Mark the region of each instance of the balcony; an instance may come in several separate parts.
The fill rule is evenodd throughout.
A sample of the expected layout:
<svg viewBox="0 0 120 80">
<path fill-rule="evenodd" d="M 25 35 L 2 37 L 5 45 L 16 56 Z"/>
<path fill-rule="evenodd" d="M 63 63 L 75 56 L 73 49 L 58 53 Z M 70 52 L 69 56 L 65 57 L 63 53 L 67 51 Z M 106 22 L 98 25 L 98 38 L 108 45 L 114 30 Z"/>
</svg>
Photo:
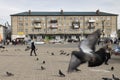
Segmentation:
<svg viewBox="0 0 120 80">
<path fill-rule="evenodd" d="M 34 27 L 34 29 L 41 29 L 41 21 L 39 20 L 34 20 L 32 23 L 32 24 Z"/>
<path fill-rule="evenodd" d="M 41 29 L 41 26 L 39 24 L 38 26 L 36 25 L 33 27 L 36 29 Z"/>
<path fill-rule="evenodd" d="M 57 29 L 58 27 L 58 25 L 56 24 L 51 24 L 49 28 L 52 29 Z"/>
<path fill-rule="evenodd" d="M 88 26 L 88 29 L 95 29 L 95 26 Z"/>
<path fill-rule="evenodd" d="M 96 22 L 94 21 L 96 20 L 90 20 L 87 22 L 92 23 Z"/>
<path fill-rule="evenodd" d="M 79 29 L 80 27 L 80 22 L 72 22 L 72 28 L 75 29 Z"/>
<path fill-rule="evenodd" d="M 41 23 L 34 23 L 33 25 L 35 29 L 41 29 Z"/>
<path fill-rule="evenodd" d="M 57 23 L 57 20 L 50 20 L 50 23 Z"/>
</svg>

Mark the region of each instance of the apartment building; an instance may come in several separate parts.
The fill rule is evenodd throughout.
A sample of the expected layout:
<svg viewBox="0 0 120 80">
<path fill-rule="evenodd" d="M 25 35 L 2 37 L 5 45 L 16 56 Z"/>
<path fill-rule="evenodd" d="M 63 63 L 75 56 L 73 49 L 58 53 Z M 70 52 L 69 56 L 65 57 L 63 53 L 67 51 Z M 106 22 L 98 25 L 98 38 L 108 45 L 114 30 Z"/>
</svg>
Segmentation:
<svg viewBox="0 0 120 80">
<path fill-rule="evenodd" d="M 109 13 L 105 12 L 102 12 L 98 10 L 93 12 L 64 12 L 63 10 L 56 12 L 33 12 L 30 10 L 27 12 L 23 12 L 15 14 L 12 14 L 11 17 L 12 35 L 12 39 L 21 38 L 25 38 L 26 36 L 31 38 L 32 39 L 40 40 L 41 39 L 45 39 L 46 37 L 54 39 L 80 39 L 83 34 L 85 35 L 89 34 L 97 29 L 104 29 L 105 34 L 104 35 L 105 37 L 109 36 L 114 32 L 117 30 L 117 19 L 118 15 L 116 14 Z"/>
<path fill-rule="evenodd" d="M 7 34 L 6 35 L 7 27 L 0 24 L 0 42 L 3 42 L 1 41 L 6 40 Z"/>
</svg>

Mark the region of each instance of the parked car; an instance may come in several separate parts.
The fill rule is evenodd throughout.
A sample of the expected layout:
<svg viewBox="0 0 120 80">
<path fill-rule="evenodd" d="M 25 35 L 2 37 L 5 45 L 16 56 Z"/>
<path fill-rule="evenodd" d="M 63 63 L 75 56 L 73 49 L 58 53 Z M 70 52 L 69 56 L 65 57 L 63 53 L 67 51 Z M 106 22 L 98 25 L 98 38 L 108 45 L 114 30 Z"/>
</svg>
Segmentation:
<svg viewBox="0 0 120 80">
<path fill-rule="evenodd" d="M 64 41 L 61 39 L 57 40 L 59 39 L 53 39 L 48 42 L 50 43 L 54 43 L 52 44 L 57 43 L 62 43 Z"/>
<path fill-rule="evenodd" d="M 113 49 L 113 54 L 118 55 L 120 55 L 120 46 L 114 46 Z"/>
<path fill-rule="evenodd" d="M 36 41 L 33 43 L 37 45 L 41 44 L 45 44 L 45 42 L 41 41 Z M 31 41 L 28 41 L 30 42 L 26 43 L 30 45 L 31 43 Z"/>
<path fill-rule="evenodd" d="M 79 42 L 79 40 L 77 39 L 68 39 L 67 42 Z"/>
</svg>

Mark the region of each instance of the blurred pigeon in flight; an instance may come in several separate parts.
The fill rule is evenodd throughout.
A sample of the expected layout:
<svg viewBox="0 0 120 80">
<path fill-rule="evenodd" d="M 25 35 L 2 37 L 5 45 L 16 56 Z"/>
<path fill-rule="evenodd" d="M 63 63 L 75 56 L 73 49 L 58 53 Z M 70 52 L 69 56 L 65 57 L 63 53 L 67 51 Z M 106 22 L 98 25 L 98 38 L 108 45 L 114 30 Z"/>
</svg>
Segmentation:
<svg viewBox="0 0 120 80">
<path fill-rule="evenodd" d="M 89 62 L 88 66 L 91 67 L 99 66 L 100 65 L 104 62 L 105 57 L 106 56 L 100 52 L 103 51 L 104 51 L 105 54 L 105 49 L 103 48 L 95 52 L 95 46 L 97 42 L 100 38 L 100 36 L 102 32 L 99 28 L 98 30 L 97 30 L 91 34 L 86 37 L 88 38 L 86 38 L 80 42 L 79 47 L 80 51 L 73 51 L 71 55 L 70 64 L 69 62 L 68 72 L 72 72 L 78 69 L 77 68 L 77 67 L 82 64 L 86 62 Z M 98 55 L 98 53 L 101 53 L 101 54 Z"/>
</svg>

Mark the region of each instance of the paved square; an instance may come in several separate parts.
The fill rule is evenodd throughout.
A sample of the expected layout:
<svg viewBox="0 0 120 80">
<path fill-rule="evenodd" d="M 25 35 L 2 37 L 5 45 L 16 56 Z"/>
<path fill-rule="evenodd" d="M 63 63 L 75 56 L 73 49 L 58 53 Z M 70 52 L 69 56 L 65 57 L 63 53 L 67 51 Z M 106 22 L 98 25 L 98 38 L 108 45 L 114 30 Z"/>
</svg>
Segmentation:
<svg viewBox="0 0 120 80">
<path fill-rule="evenodd" d="M 80 67 L 78 68 L 82 70 L 79 72 L 74 72 L 70 74 L 67 73 L 67 69 L 69 64 L 70 56 L 71 58 L 70 54 L 69 56 L 64 55 L 60 55 L 60 50 L 64 50 L 67 54 L 74 50 L 79 50 L 78 48 L 78 44 L 45 44 L 43 45 L 37 45 L 35 46 L 39 49 L 35 52 L 37 52 L 38 56 L 30 56 L 30 51 L 25 51 L 25 49 L 27 45 L 15 45 L 17 46 L 10 45 L 5 47 L 7 48 L 3 51 L 1 48 L 0 53 L 0 80 L 102 80 L 102 77 L 105 77 L 112 78 L 112 74 L 116 74 L 114 75 L 120 78 L 120 56 L 112 56 L 111 60 L 109 60 L 109 65 L 104 65 L 97 67 L 91 67 L 93 68 L 87 67 L 87 63 L 80 66 Z M 59 68 L 66 76 L 64 77 L 59 77 L 58 70 L 59 72 Z M 6 73 L 7 71 L 12 73 L 15 75 L 13 76 L 7 76 Z M 110 69 L 113 65 L 115 69 L 114 71 L 110 71 Z M 41 70 L 41 66 L 42 66 L 46 68 L 45 70 Z M 51 55 L 52 51 L 54 54 L 55 55 Z M 43 61 L 45 61 L 45 64 L 42 64 Z M 35 60 L 38 58 L 40 60 Z M 6 51 L 7 50 L 9 51 Z"/>
</svg>

